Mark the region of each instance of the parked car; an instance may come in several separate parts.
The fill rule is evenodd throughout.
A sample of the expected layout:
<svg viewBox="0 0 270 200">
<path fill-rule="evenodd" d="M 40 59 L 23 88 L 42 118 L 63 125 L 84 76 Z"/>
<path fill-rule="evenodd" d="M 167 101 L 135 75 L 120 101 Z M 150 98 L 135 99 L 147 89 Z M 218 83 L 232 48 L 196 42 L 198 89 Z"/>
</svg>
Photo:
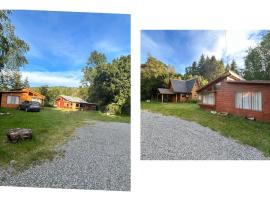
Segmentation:
<svg viewBox="0 0 270 200">
<path fill-rule="evenodd" d="M 31 101 L 25 101 L 23 102 L 19 105 L 19 109 L 22 110 L 26 111 L 26 112 L 30 111 L 34 111 L 39 112 L 41 108 L 40 104 L 39 102 Z"/>
</svg>

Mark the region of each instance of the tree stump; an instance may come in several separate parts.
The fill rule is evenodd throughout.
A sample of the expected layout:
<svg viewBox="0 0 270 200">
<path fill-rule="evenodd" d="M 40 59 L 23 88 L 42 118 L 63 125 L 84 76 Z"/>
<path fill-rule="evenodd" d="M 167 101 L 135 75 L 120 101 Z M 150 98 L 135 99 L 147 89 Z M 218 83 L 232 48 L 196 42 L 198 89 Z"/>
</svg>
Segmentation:
<svg viewBox="0 0 270 200">
<path fill-rule="evenodd" d="M 20 141 L 21 140 L 32 139 L 32 130 L 30 129 L 20 128 L 17 128 L 13 129 L 9 129 L 7 135 L 8 141 L 13 142 L 13 143 L 16 142 L 16 143 Z"/>
</svg>

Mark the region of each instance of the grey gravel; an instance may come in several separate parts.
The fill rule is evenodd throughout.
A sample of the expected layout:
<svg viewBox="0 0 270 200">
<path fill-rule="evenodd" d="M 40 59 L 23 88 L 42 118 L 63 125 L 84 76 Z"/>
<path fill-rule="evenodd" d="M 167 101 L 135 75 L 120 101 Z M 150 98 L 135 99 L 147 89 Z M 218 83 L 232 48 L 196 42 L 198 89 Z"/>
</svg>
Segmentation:
<svg viewBox="0 0 270 200">
<path fill-rule="evenodd" d="M 64 156 L 56 158 L 52 161 L 47 161 L 38 166 L 34 166 L 16 175 L 7 175 L 7 171 L 0 172 L 0 185 L 9 186 L 43 187 L 59 188 L 78 189 L 112 190 L 123 191 L 130 191 L 130 124 L 125 123 L 105 122 L 96 121 L 87 124 L 86 126 L 76 129 L 75 135 L 65 144 L 57 149 L 60 151 L 64 151 Z"/>
<path fill-rule="evenodd" d="M 141 123 L 142 127 L 141 138 L 141 159 L 144 160 L 260 160 L 269 159 L 269 157 L 265 157 L 262 152 L 250 146 L 241 144 L 229 138 L 224 137 L 219 133 L 208 128 L 200 125 L 194 122 L 187 121 L 173 116 L 164 116 L 160 114 L 143 111 L 141 115 L 142 122 Z"/>
</svg>

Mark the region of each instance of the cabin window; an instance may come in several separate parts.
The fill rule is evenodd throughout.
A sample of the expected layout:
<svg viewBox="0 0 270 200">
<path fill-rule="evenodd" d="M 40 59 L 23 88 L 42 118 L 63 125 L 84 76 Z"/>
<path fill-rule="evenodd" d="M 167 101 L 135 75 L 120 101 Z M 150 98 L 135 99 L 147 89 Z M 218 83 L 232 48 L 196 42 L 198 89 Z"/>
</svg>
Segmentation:
<svg viewBox="0 0 270 200">
<path fill-rule="evenodd" d="M 246 109 L 260 111 L 262 110 L 262 103 L 261 92 L 237 92 L 235 96 L 235 107 L 241 109 Z"/>
<path fill-rule="evenodd" d="M 214 105 L 215 104 L 215 100 L 214 93 L 210 93 L 208 94 L 202 95 L 202 100 L 203 104 Z"/>
<path fill-rule="evenodd" d="M 13 104 L 18 105 L 19 103 L 19 96 L 7 96 L 7 104 Z"/>
</svg>

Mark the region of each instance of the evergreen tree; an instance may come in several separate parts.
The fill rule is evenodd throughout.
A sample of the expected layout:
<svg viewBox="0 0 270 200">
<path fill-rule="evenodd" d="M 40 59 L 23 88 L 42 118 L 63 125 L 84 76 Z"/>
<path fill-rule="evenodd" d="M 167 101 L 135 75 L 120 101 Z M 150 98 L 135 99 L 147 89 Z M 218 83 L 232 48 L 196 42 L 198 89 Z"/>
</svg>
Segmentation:
<svg viewBox="0 0 270 200">
<path fill-rule="evenodd" d="M 270 80 L 270 31 L 268 31 L 266 35 L 265 35 L 260 43 L 260 44 L 253 48 L 250 48 L 247 55 L 245 59 L 245 68 L 243 72 L 244 78 L 248 80 Z"/>
<path fill-rule="evenodd" d="M 22 84 L 24 88 L 29 88 L 30 86 L 29 82 L 27 77 L 26 77 L 23 82 L 23 84 Z"/>
<path fill-rule="evenodd" d="M 235 72 L 235 73 L 239 74 L 237 67 L 237 65 L 234 59 L 233 59 L 230 66 L 230 70 Z"/>
</svg>

